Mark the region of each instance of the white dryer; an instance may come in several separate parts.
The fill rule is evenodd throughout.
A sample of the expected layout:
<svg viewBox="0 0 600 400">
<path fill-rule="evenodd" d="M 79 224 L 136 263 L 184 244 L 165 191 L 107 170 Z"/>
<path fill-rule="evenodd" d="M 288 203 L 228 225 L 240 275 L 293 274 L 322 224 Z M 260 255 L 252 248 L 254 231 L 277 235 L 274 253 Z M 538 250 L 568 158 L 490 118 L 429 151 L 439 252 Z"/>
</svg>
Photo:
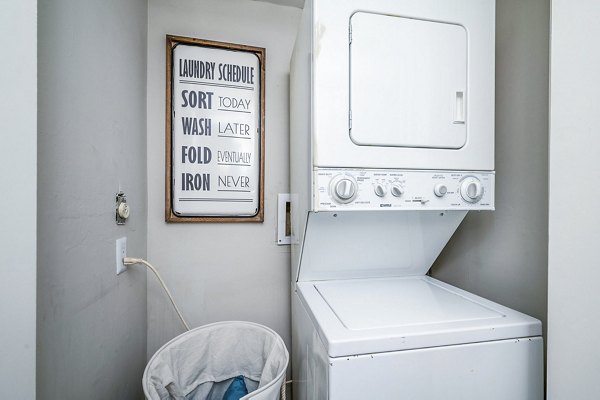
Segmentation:
<svg viewBox="0 0 600 400">
<path fill-rule="evenodd" d="M 307 0 L 291 63 L 291 102 L 292 278 L 292 362 L 294 400 L 379 398 L 384 399 L 486 399 L 537 400 L 543 398 L 543 344 L 540 321 L 429 277 L 427 272 L 469 210 L 494 210 L 494 57 L 495 5 L 494 0 Z"/>
</svg>

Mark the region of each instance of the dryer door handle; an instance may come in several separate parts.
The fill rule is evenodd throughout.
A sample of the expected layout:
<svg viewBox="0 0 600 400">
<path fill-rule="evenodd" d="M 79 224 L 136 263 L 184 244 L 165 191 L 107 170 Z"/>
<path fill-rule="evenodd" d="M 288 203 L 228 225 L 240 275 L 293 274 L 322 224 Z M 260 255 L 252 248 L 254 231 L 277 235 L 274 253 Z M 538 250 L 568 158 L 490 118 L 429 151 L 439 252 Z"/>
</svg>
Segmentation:
<svg viewBox="0 0 600 400">
<path fill-rule="evenodd" d="M 454 117 L 453 124 L 465 124 L 465 100 L 464 91 L 456 91 Z"/>
</svg>

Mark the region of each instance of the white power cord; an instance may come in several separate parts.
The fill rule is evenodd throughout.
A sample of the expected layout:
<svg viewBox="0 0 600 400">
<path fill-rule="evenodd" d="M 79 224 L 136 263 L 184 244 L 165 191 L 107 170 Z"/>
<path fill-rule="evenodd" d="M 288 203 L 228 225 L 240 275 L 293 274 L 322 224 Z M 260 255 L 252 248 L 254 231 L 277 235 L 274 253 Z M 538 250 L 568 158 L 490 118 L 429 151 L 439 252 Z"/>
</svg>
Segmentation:
<svg viewBox="0 0 600 400">
<path fill-rule="evenodd" d="M 129 265 L 142 264 L 152 271 L 158 280 L 162 287 L 166 293 L 169 299 L 180 319 L 187 331 L 191 330 L 189 326 L 182 315 L 171 294 L 165 283 L 158 272 L 155 267 L 145 260 L 144 259 L 128 257 L 123 257 L 123 265 Z"/>
</svg>

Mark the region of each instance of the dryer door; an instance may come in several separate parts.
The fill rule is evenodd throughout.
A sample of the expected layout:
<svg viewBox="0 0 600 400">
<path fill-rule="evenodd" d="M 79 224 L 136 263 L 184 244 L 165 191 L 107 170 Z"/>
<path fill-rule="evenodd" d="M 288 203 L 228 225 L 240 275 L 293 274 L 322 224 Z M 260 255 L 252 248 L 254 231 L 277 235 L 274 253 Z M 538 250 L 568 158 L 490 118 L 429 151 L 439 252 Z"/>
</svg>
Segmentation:
<svg viewBox="0 0 600 400">
<path fill-rule="evenodd" d="M 466 121 L 468 99 L 467 76 L 467 31 L 462 25 L 364 12 L 356 12 L 350 19 L 351 30 L 350 51 L 350 137 L 356 145 L 444 149 L 460 149 L 466 144 L 468 131 Z"/>
</svg>

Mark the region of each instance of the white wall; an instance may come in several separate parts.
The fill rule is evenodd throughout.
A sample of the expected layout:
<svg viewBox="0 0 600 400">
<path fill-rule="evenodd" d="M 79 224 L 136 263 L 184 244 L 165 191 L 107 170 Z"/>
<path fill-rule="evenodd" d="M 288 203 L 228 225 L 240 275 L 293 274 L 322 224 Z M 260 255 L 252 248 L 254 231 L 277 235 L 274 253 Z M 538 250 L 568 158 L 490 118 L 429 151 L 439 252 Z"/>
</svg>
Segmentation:
<svg viewBox="0 0 600 400">
<path fill-rule="evenodd" d="M 288 84 L 289 62 L 301 11 L 295 8 L 245 0 L 150 0 L 148 22 L 148 254 L 150 262 L 158 267 L 191 325 L 196 326 L 222 320 L 248 320 L 264 324 L 274 329 L 290 344 L 290 298 L 289 294 L 290 264 L 289 246 L 276 246 L 277 193 L 289 192 Z M 266 126 L 265 223 L 209 224 L 168 224 L 164 222 L 165 126 L 165 34 L 170 34 L 266 47 Z M 183 331 L 167 299 L 152 276 L 148 278 L 148 355 L 152 354 L 169 339 Z"/>
<path fill-rule="evenodd" d="M 33 0 L 1 1 L 2 11 L 0 15 L 0 47 L 3 53 L 0 70 L 0 134 L 2 141 L 0 148 L 0 186 L 2 190 L 0 202 L 0 390 L 15 400 L 35 398 L 36 302 L 36 184 L 37 158 L 36 145 L 37 77 L 36 53 L 37 45 L 37 1 Z"/>
<path fill-rule="evenodd" d="M 436 262 L 434 276 L 452 284 L 533 316 L 545 322 L 546 316 L 547 268 L 547 230 L 548 94 L 549 0 L 497 0 L 496 53 L 496 210 L 492 212 L 470 212 Z"/>
<path fill-rule="evenodd" d="M 589 400 L 600 398 L 600 353 L 598 343 L 600 335 L 600 264 L 598 260 L 598 241 L 600 237 L 600 218 L 596 201 L 600 196 L 600 101 L 598 95 L 600 84 L 600 47 L 598 41 L 600 37 L 600 2 L 593 0 L 572 1 L 564 0 L 552 0 L 550 172 L 548 322 L 548 398 L 552 400 L 572 399 Z"/>
<path fill-rule="evenodd" d="M 146 253 L 146 52 L 147 0 L 39 1 L 39 85 L 38 256 L 38 379 L 37 398 L 45 400 L 62 399 L 138 399 L 142 396 L 141 379 L 146 359 L 146 274 L 142 267 L 130 267 L 128 272 L 117 277 L 115 273 L 115 239 L 127 235 L 129 254 L 144 257 Z M 126 226 L 115 225 L 115 194 L 120 188 L 127 194 L 132 212 Z M 29 21 L 21 19 L 19 25 Z"/>
</svg>

